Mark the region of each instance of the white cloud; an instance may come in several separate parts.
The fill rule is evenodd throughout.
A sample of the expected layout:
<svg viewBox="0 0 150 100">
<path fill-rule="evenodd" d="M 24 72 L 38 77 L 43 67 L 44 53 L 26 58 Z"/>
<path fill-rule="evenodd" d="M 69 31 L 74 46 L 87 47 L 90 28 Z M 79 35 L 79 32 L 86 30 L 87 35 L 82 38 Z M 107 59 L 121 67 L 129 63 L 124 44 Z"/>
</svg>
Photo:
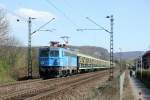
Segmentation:
<svg viewBox="0 0 150 100">
<path fill-rule="evenodd" d="M 6 9 L 6 6 L 4 4 L 0 3 L 0 9 Z"/>
<path fill-rule="evenodd" d="M 47 20 L 53 18 L 54 18 L 56 17 L 52 14 L 48 12 L 44 11 L 35 10 L 26 8 L 21 8 L 17 10 L 16 13 L 23 17 L 28 18 L 26 17 L 31 17 L 36 18 L 42 20 Z"/>
</svg>

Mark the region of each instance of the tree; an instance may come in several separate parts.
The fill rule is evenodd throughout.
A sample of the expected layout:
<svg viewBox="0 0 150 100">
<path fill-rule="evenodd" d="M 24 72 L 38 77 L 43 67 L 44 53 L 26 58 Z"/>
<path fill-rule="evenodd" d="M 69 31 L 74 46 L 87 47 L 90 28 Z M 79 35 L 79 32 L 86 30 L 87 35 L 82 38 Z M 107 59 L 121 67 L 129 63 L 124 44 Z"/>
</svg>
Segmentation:
<svg viewBox="0 0 150 100">
<path fill-rule="evenodd" d="M 4 9 L 0 9 L 0 46 L 5 45 L 7 43 L 8 37 L 8 21 L 6 17 L 6 14 Z"/>
<path fill-rule="evenodd" d="M 20 58 L 18 58 L 18 55 L 22 54 L 21 53 L 20 44 L 19 39 L 18 41 L 15 37 L 9 36 L 9 23 L 6 17 L 6 13 L 4 9 L 0 9 L 0 81 L 6 80 L 5 79 L 6 76 L 13 77 L 15 76 L 13 75 L 17 76 L 15 74 L 19 73 L 17 71 L 19 70 L 16 70 L 18 65 L 17 64 Z M 4 77 L 1 77 L 2 76 Z"/>
</svg>

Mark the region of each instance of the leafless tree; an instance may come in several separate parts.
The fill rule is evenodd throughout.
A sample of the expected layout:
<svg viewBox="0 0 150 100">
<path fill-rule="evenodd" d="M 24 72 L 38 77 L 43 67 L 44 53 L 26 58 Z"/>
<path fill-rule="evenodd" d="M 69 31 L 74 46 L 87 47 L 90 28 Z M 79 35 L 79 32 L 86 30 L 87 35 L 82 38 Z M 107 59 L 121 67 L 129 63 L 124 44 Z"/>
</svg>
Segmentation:
<svg viewBox="0 0 150 100">
<path fill-rule="evenodd" d="M 0 11 L 0 46 L 5 45 L 7 43 L 8 37 L 8 26 L 9 28 L 7 17 L 6 19 L 6 14 L 5 10 L 1 8 Z"/>
<path fill-rule="evenodd" d="M 4 60 L 6 56 L 5 55 L 6 51 L 5 46 L 7 44 L 8 38 L 8 21 L 6 17 L 6 13 L 4 9 L 0 8 L 0 57 L 1 61 L 3 58 Z"/>
</svg>

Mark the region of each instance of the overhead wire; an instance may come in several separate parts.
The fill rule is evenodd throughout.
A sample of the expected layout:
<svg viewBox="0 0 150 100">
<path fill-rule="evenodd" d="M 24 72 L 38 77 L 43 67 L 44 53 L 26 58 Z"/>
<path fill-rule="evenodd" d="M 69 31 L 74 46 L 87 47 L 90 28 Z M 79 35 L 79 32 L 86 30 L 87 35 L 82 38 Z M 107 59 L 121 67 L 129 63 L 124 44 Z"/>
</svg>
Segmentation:
<svg viewBox="0 0 150 100">
<path fill-rule="evenodd" d="M 68 1 L 67 0 L 63 0 L 66 6 L 67 6 L 72 9 L 72 7 Z"/>
<path fill-rule="evenodd" d="M 56 18 L 53 18 L 46 23 L 41 26 L 31 34 L 31 35 L 38 31 L 41 31 L 39 30 L 48 24 Z"/>
<path fill-rule="evenodd" d="M 46 2 L 54 8 L 66 18 L 73 26 L 78 27 L 78 25 L 71 20 L 70 17 L 67 16 L 66 13 L 65 13 L 61 10 L 53 3 L 49 0 L 45 0 Z"/>
</svg>

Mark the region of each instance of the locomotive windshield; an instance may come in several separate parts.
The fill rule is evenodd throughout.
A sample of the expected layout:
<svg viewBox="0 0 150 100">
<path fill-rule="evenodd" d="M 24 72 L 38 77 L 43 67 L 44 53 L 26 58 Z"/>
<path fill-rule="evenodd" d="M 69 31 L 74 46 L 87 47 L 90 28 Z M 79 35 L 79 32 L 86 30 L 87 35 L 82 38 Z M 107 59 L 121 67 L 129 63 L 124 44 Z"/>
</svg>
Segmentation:
<svg viewBox="0 0 150 100">
<path fill-rule="evenodd" d="M 59 55 L 59 51 L 57 50 L 51 50 L 50 52 L 50 56 L 53 57 L 58 57 Z"/>
<path fill-rule="evenodd" d="M 41 50 L 40 53 L 40 57 L 48 57 L 49 55 L 49 49 L 44 49 L 46 50 Z"/>
</svg>

